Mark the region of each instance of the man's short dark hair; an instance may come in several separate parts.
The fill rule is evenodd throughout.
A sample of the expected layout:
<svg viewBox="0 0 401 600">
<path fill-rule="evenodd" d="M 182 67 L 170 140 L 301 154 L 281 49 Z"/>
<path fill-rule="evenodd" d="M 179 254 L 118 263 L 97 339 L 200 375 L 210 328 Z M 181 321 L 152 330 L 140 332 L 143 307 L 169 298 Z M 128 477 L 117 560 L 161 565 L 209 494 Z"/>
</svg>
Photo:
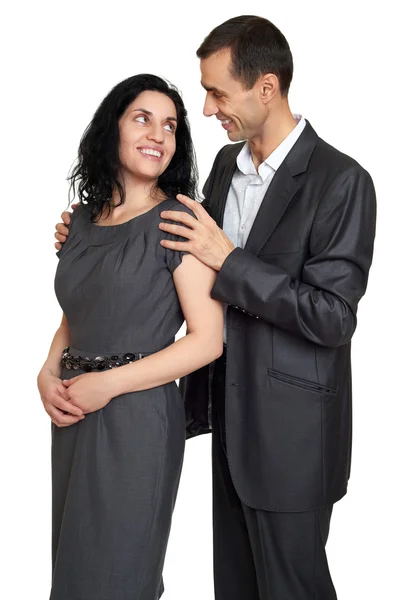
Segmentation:
<svg viewBox="0 0 401 600">
<path fill-rule="evenodd" d="M 287 96 L 292 78 L 293 72 L 293 64 L 292 55 L 287 40 L 278 28 L 268 20 L 260 17 L 243 15 L 228 20 L 211 31 L 197 51 L 198 58 L 205 59 L 228 48 L 231 52 L 231 73 L 234 78 L 241 82 L 244 88 L 251 89 L 259 77 L 270 72 L 279 78 L 281 95 Z"/>
</svg>

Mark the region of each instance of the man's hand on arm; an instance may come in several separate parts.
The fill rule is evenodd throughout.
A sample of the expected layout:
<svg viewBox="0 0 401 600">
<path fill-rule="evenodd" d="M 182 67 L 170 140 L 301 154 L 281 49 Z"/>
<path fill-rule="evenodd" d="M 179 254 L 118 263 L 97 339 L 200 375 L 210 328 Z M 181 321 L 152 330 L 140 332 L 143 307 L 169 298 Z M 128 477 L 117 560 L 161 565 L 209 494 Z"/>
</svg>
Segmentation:
<svg viewBox="0 0 401 600">
<path fill-rule="evenodd" d="M 176 222 L 172 224 L 161 222 L 158 227 L 165 232 L 187 238 L 187 242 L 178 242 L 167 240 L 162 240 L 160 244 L 167 248 L 178 251 L 187 251 L 204 263 L 218 272 L 229 254 L 233 251 L 235 247 L 223 231 L 209 215 L 199 202 L 193 200 L 183 195 L 179 194 L 177 198 L 180 202 L 192 210 L 196 217 L 195 218 L 185 212 L 171 211 L 163 211 L 160 217 Z"/>
<path fill-rule="evenodd" d="M 55 248 L 60 251 L 62 245 L 66 240 L 69 234 L 69 230 L 68 227 L 70 223 L 71 219 L 71 212 L 65 211 L 61 214 L 62 223 L 57 223 L 56 227 L 56 231 L 54 237 L 58 240 L 55 244 Z M 78 204 L 72 204 L 71 207 L 74 211 Z"/>
</svg>

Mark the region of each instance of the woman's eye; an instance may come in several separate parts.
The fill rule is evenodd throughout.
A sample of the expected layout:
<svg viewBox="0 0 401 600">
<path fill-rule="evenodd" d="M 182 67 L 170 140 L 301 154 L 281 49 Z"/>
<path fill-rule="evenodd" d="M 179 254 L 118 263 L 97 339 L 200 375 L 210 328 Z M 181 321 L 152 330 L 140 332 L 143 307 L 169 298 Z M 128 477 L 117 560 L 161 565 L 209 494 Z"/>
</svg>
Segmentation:
<svg viewBox="0 0 401 600">
<path fill-rule="evenodd" d="M 175 132 L 175 126 L 171 123 L 166 123 L 164 127 L 168 129 L 167 130 L 173 133 Z"/>
<path fill-rule="evenodd" d="M 146 123 L 147 121 L 147 117 L 143 115 L 140 115 L 136 117 L 135 120 L 136 121 L 143 123 Z"/>
</svg>

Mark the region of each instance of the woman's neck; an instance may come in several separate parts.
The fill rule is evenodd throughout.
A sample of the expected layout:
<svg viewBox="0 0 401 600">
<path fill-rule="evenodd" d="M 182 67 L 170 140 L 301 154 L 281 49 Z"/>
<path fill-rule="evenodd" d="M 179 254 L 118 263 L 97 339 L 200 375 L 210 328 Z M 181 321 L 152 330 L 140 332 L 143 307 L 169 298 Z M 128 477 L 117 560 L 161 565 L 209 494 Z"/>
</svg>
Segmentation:
<svg viewBox="0 0 401 600">
<path fill-rule="evenodd" d="M 157 186 L 157 180 L 149 181 L 143 181 L 132 178 L 125 178 L 124 185 L 125 196 L 123 204 L 120 204 L 121 200 L 120 195 L 116 188 L 113 192 L 111 203 L 112 208 L 110 212 L 105 208 L 103 215 L 100 219 L 103 222 L 108 222 L 117 224 L 120 221 L 124 221 L 134 217 L 148 210 L 166 198 L 165 194 Z"/>
</svg>

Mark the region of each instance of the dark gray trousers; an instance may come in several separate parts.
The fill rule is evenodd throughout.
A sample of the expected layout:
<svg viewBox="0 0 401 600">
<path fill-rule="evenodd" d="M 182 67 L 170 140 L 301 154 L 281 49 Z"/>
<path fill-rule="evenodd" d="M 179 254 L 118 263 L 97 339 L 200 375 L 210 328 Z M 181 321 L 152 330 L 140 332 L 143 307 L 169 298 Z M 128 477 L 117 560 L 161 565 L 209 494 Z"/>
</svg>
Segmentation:
<svg viewBox="0 0 401 600">
<path fill-rule="evenodd" d="M 225 398 L 225 355 L 216 362 L 213 384 L 213 434 L 212 438 L 213 480 L 214 560 L 215 600 L 336 600 L 337 596 L 330 575 L 325 550 L 328 537 L 332 506 L 316 511 L 293 513 L 270 512 L 253 509 L 241 502 L 234 487 L 229 470 L 226 451 L 224 402 Z"/>
</svg>

